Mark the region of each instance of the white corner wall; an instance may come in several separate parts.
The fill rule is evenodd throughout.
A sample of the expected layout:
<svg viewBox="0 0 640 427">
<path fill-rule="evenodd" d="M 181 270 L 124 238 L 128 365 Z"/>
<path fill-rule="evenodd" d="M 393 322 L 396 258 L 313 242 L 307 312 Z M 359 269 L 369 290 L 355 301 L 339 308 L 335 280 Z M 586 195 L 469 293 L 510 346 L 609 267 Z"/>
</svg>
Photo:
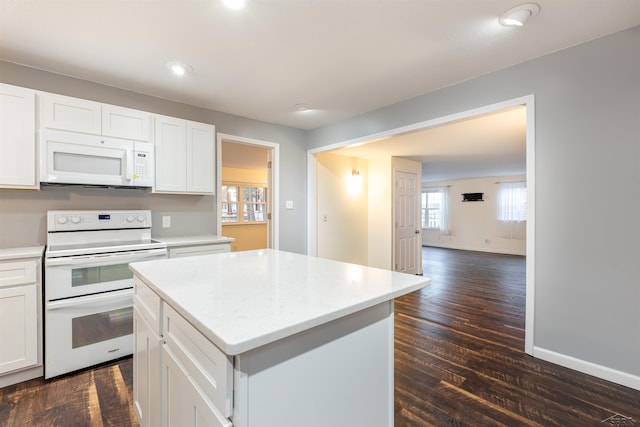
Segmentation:
<svg viewBox="0 0 640 427">
<path fill-rule="evenodd" d="M 526 255 L 526 240 L 497 238 L 497 194 L 498 186 L 495 182 L 525 181 L 527 176 L 520 175 L 516 176 L 491 177 L 423 183 L 423 188 L 449 185 L 451 230 L 451 235 L 441 235 L 438 229 L 423 229 L 423 245 L 457 249 L 520 255 Z M 462 202 L 462 193 L 480 193 L 484 193 L 483 202 Z"/>
<path fill-rule="evenodd" d="M 386 269 L 392 269 L 392 195 L 392 167 L 390 158 L 376 159 L 369 160 L 369 176 L 368 187 L 369 191 L 368 200 L 368 266 Z"/>
<path fill-rule="evenodd" d="M 317 256 L 330 259 L 364 265 L 368 265 L 368 168 L 367 161 L 328 153 L 319 153 L 317 157 Z M 361 174 L 355 178 L 352 174 L 352 170 L 356 170 Z"/>
</svg>

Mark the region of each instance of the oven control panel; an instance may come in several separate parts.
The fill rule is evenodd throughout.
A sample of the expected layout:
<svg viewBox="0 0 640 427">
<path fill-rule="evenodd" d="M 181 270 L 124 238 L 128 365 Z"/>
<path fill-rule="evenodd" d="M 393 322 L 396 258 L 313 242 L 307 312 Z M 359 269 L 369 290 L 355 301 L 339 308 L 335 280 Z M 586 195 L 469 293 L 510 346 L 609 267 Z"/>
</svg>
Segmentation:
<svg viewBox="0 0 640 427">
<path fill-rule="evenodd" d="M 151 228 L 151 213 L 149 210 L 111 211 L 70 211 L 61 210 L 57 211 L 48 211 L 47 218 L 47 232 L 67 231 L 96 230 L 131 229 L 140 228 Z"/>
</svg>

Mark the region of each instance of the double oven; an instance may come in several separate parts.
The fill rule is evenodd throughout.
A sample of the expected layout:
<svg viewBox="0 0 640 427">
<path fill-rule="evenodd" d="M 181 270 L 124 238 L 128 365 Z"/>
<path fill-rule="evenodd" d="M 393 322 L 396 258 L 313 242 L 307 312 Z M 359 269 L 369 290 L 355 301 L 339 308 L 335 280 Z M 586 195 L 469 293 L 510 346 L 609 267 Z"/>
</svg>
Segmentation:
<svg viewBox="0 0 640 427">
<path fill-rule="evenodd" d="M 151 239 L 151 213 L 147 210 L 118 211 L 49 211 L 47 215 L 47 247 L 45 254 L 44 318 L 45 322 L 45 379 L 132 354 L 133 350 L 133 276 L 127 264 L 134 262 L 167 258 L 167 244 Z"/>
</svg>

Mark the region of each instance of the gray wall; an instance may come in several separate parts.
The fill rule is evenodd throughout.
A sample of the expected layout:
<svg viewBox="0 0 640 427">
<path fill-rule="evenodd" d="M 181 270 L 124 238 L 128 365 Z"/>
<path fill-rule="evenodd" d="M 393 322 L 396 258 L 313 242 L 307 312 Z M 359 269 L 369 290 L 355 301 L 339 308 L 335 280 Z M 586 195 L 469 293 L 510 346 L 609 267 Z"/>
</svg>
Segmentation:
<svg viewBox="0 0 640 427">
<path fill-rule="evenodd" d="M 280 249 L 301 253 L 306 253 L 306 135 L 304 131 L 230 115 L 59 75 L 0 61 L 0 82 L 163 114 L 213 124 L 218 132 L 273 142 L 280 145 L 280 224 Z M 215 196 L 157 195 L 143 190 L 79 189 L 46 188 L 41 191 L 11 190 L 0 190 L 0 247 L 11 247 L 44 244 L 46 240 L 46 211 L 50 209 L 151 209 L 153 213 L 153 235 L 158 236 L 170 236 L 209 233 L 216 233 Z M 172 215 L 172 226 L 169 230 L 160 228 L 162 215 Z M 294 200 L 295 210 L 284 210 L 285 200 Z"/>
<path fill-rule="evenodd" d="M 440 117 L 531 94 L 535 95 L 536 166 L 535 307 L 534 346 L 638 376 L 640 370 L 640 26 L 631 29 L 374 111 L 309 133 L 309 148 L 324 146 Z"/>
</svg>

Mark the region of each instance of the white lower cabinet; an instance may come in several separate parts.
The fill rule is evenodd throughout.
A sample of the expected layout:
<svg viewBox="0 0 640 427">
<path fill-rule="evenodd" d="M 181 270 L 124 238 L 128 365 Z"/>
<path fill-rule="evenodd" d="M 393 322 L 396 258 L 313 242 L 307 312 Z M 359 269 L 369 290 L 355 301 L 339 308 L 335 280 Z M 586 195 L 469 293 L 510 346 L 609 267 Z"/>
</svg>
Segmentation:
<svg viewBox="0 0 640 427">
<path fill-rule="evenodd" d="M 134 408 L 141 427 L 155 427 L 160 425 L 161 416 L 159 399 L 155 399 L 154 390 L 160 390 L 161 369 L 160 363 L 162 340 L 142 315 L 138 307 L 134 307 L 134 367 L 133 390 Z"/>
<path fill-rule="evenodd" d="M 42 308 L 41 294 L 41 261 L 42 247 L 37 247 L 24 251 L 20 249 L 0 251 L 0 387 L 42 376 L 42 318 L 40 313 Z"/>
<path fill-rule="evenodd" d="M 134 335 L 135 339 L 134 362 L 134 408 L 141 427 L 153 426 L 178 427 L 184 426 L 231 427 L 232 423 L 228 418 L 232 415 L 233 379 L 233 368 L 231 360 L 169 306 L 163 302 L 146 285 L 136 278 L 134 302 Z"/>
<path fill-rule="evenodd" d="M 163 380 L 162 391 L 163 421 L 163 426 L 176 426 L 231 427 L 232 423 L 221 415 L 201 388 L 192 374 L 179 362 L 180 358 L 173 353 L 170 346 L 164 345 L 162 353 L 162 362 Z"/>
</svg>

